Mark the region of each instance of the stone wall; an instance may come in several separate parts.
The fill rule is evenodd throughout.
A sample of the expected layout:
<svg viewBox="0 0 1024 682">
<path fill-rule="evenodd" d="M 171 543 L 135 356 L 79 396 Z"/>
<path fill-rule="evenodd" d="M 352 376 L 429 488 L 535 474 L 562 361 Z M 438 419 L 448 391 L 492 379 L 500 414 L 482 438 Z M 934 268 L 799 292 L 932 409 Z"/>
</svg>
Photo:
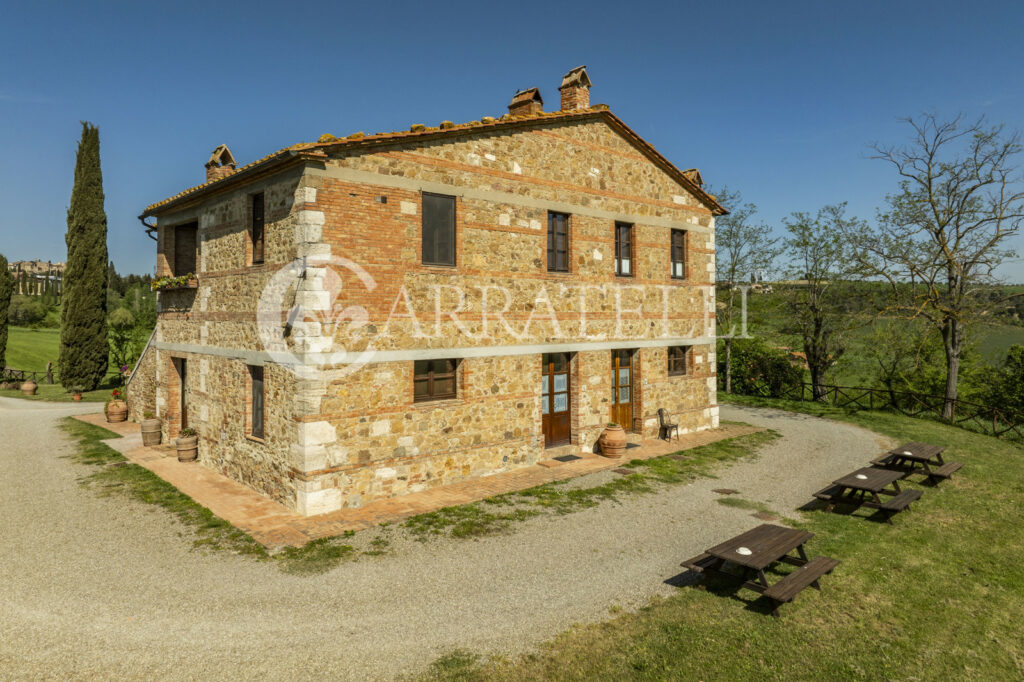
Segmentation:
<svg viewBox="0 0 1024 682">
<path fill-rule="evenodd" d="M 126 386 L 126 402 L 128 409 L 129 419 L 136 422 L 141 422 L 146 413 L 157 414 L 156 401 L 158 387 L 157 380 L 157 352 L 151 345 L 147 344 Z"/>
</svg>

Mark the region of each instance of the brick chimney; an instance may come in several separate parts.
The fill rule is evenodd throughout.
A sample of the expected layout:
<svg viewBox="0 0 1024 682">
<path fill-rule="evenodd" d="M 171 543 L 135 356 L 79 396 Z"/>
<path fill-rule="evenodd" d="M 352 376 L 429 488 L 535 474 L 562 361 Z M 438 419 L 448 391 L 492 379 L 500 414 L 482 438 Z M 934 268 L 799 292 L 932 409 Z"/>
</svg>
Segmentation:
<svg viewBox="0 0 1024 682">
<path fill-rule="evenodd" d="M 590 95 L 589 91 L 592 84 L 587 74 L 585 66 L 578 66 L 565 75 L 559 88 L 561 95 L 561 111 L 570 111 L 586 109 L 590 108 Z"/>
<path fill-rule="evenodd" d="M 208 182 L 225 177 L 235 172 L 236 166 L 236 161 L 227 146 L 222 144 L 215 148 L 205 166 L 206 172 L 206 181 Z"/>
<path fill-rule="evenodd" d="M 517 92 L 508 106 L 510 116 L 530 116 L 542 113 L 543 101 L 538 88 L 534 87 L 529 89 Z"/>
</svg>

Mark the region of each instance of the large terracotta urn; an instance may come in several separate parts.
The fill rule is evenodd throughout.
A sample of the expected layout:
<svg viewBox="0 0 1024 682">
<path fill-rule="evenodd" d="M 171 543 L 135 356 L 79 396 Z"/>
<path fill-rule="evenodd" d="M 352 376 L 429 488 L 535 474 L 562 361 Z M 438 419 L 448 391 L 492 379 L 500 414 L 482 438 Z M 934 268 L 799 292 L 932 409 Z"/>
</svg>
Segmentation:
<svg viewBox="0 0 1024 682">
<path fill-rule="evenodd" d="M 126 421 L 128 412 L 126 403 L 122 400 L 111 400 L 106 407 L 106 419 L 108 423 L 116 423 Z"/>
<path fill-rule="evenodd" d="M 36 382 L 32 379 L 29 379 L 21 385 L 20 389 L 23 394 L 29 396 L 35 395 L 38 387 Z"/>
<path fill-rule="evenodd" d="M 622 456 L 625 452 L 627 443 L 625 431 L 622 426 L 614 423 L 609 423 L 603 431 L 599 438 L 600 454 L 605 457 L 612 458 L 617 458 Z"/>
</svg>

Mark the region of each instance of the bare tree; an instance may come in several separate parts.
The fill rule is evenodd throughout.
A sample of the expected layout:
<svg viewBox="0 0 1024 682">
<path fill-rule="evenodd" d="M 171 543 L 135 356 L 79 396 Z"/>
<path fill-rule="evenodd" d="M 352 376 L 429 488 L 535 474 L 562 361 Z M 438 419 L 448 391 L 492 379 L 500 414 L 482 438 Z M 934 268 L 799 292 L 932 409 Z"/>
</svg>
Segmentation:
<svg viewBox="0 0 1024 682">
<path fill-rule="evenodd" d="M 720 204 L 729 208 L 730 213 L 716 219 L 715 227 L 717 300 L 716 319 L 723 340 L 725 360 L 724 391 L 730 394 L 732 390 L 732 373 L 731 369 L 732 341 L 736 331 L 735 323 L 740 285 L 753 274 L 771 268 L 780 251 L 776 246 L 778 239 L 772 237 L 770 227 L 763 223 L 755 223 L 752 219 L 758 208 L 752 203 L 744 203 L 740 192 L 724 187 L 719 190 L 712 190 Z"/>
<path fill-rule="evenodd" d="M 862 221 L 845 217 L 845 203 L 823 207 L 815 216 L 801 212 L 794 213 L 783 221 L 789 235 L 784 241 L 788 259 L 786 274 L 791 281 L 782 286 L 783 299 L 788 309 L 787 330 L 801 337 L 812 384 L 812 392 L 814 400 L 824 400 L 826 396 L 826 373 L 846 349 L 845 338 L 847 333 L 860 323 L 849 277 L 852 270 L 846 233 L 854 230 Z"/>
<path fill-rule="evenodd" d="M 894 313 L 907 317 L 926 319 L 942 335 L 946 364 L 944 419 L 952 420 L 957 396 L 960 365 L 968 329 L 982 316 L 1005 304 L 1005 299 L 991 296 L 996 268 L 1014 253 L 1007 248 L 1007 240 L 1018 233 L 1024 216 L 1024 190 L 1015 157 L 1021 152 L 1020 133 L 1005 133 L 1002 126 L 988 126 L 983 119 L 967 124 L 961 115 L 948 122 L 930 113 L 916 119 L 905 119 L 913 130 L 909 143 L 897 146 L 872 144 L 873 157 L 890 163 L 900 176 L 899 191 L 887 197 L 888 208 L 880 213 L 878 227 L 849 231 L 863 274 L 889 282 Z"/>
</svg>

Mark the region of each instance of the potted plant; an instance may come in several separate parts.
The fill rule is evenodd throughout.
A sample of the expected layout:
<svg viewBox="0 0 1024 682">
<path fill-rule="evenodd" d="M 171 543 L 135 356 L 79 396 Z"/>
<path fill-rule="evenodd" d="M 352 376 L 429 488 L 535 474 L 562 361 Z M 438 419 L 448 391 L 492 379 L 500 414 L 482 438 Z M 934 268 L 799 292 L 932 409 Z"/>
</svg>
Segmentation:
<svg viewBox="0 0 1024 682">
<path fill-rule="evenodd" d="M 143 445 L 148 446 L 154 446 L 160 444 L 162 437 L 162 425 L 161 420 L 156 418 L 152 412 L 146 410 L 141 426 L 141 432 Z"/>
<path fill-rule="evenodd" d="M 73 386 L 68 390 L 72 393 L 72 397 L 74 401 L 78 402 L 82 400 L 82 394 L 85 388 L 75 385 L 77 386 Z"/>
<path fill-rule="evenodd" d="M 116 423 L 125 421 L 127 418 L 127 406 L 123 399 L 123 393 L 121 389 L 117 388 L 112 390 L 110 399 L 108 399 L 105 405 L 105 411 L 107 423 Z"/>
<path fill-rule="evenodd" d="M 37 390 L 38 386 L 34 379 L 31 378 L 26 381 L 22 383 L 20 389 L 23 394 L 29 396 L 35 395 Z"/>
<path fill-rule="evenodd" d="M 198 432 L 193 428 L 189 427 L 181 430 L 176 442 L 178 462 L 191 462 L 196 460 L 198 455 Z"/>
<path fill-rule="evenodd" d="M 622 426 L 614 422 L 609 422 L 599 437 L 600 453 L 603 457 L 614 458 L 621 457 L 625 452 L 627 442 L 625 432 Z"/>
</svg>

